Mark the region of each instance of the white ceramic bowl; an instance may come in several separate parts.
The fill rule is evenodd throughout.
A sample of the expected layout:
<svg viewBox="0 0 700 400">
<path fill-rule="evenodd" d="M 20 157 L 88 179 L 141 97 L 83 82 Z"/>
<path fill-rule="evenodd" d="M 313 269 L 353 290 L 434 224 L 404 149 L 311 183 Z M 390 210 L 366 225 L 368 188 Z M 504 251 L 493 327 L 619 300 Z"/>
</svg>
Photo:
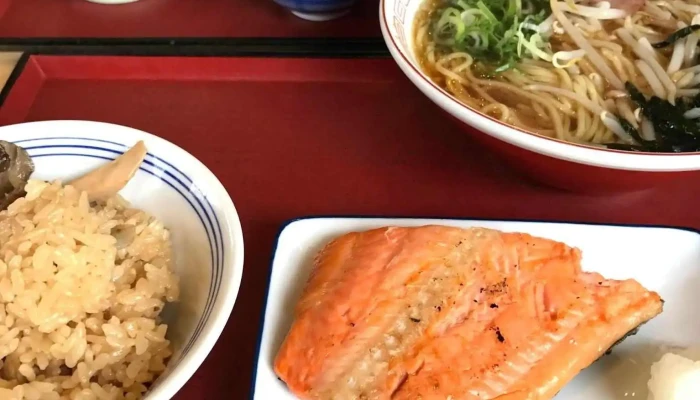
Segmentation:
<svg viewBox="0 0 700 400">
<path fill-rule="evenodd" d="M 513 128 L 464 105 L 430 80 L 419 67 L 414 53 L 413 40 L 413 30 L 415 15 L 425 0 L 380 0 L 380 21 L 383 37 L 394 60 L 415 86 L 437 105 L 457 120 L 476 138 L 503 155 L 520 169 L 548 183 L 567 188 L 587 190 L 636 188 L 654 185 L 672 178 L 679 178 L 700 169 L 700 153 L 669 154 L 624 152 L 573 144 Z"/>
<path fill-rule="evenodd" d="M 116 157 L 138 141 L 143 140 L 148 150 L 148 155 L 137 173 L 120 194 L 133 205 L 150 213 L 161 220 L 171 232 L 174 255 L 174 272 L 181 278 L 181 301 L 166 305 L 162 315 L 165 322 L 169 324 L 168 337 L 173 341 L 174 353 L 165 372 L 153 386 L 146 398 L 150 400 L 169 400 L 196 371 L 218 339 L 230 315 L 238 293 L 242 275 L 244 253 L 242 230 L 237 212 L 225 188 L 207 167 L 187 152 L 166 140 L 132 128 L 105 123 L 82 121 L 45 121 L 0 127 L 0 139 L 16 143 L 28 151 L 35 163 L 35 172 L 32 177 L 47 180 L 59 179 L 66 180 L 88 171 Z"/>
</svg>

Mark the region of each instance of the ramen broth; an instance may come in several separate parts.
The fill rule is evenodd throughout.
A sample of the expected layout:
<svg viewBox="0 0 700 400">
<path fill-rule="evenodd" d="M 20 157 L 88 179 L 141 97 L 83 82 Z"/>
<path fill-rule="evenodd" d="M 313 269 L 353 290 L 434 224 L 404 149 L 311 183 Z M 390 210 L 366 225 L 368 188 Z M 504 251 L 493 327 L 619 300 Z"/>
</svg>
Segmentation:
<svg viewBox="0 0 700 400">
<path fill-rule="evenodd" d="M 414 27 L 414 52 L 421 68 L 430 79 L 468 107 L 522 130 L 566 141 L 621 150 L 663 152 L 700 151 L 700 70 L 697 47 L 700 31 L 700 0 L 645 1 L 633 0 L 604 1 L 452 0 L 427 0 L 417 14 Z"/>
</svg>

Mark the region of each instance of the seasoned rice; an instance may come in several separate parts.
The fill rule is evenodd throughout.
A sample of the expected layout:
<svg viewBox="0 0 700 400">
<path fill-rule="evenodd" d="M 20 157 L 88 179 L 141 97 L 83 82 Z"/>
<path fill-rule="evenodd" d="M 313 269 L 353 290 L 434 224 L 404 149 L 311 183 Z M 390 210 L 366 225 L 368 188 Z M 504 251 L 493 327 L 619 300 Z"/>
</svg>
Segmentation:
<svg viewBox="0 0 700 400">
<path fill-rule="evenodd" d="M 130 208 L 123 199 L 116 197 L 102 204 L 90 204 L 86 193 L 61 184 L 30 180 L 26 187 L 27 194 L 0 213 L 0 400 L 86 399 L 142 399 L 150 384 L 162 373 L 171 354 L 170 342 L 166 338 L 167 325 L 160 321 L 159 315 L 166 302 L 176 301 L 178 294 L 178 281 L 171 269 L 170 233 L 159 221 L 140 210 Z"/>
</svg>

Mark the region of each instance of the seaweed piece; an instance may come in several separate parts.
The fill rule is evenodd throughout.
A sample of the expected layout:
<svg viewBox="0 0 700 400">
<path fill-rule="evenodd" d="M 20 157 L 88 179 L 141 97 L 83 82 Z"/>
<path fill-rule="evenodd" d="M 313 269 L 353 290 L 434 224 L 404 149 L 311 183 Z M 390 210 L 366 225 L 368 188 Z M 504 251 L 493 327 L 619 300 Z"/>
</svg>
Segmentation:
<svg viewBox="0 0 700 400">
<path fill-rule="evenodd" d="M 654 95 L 648 99 L 632 84 L 627 82 L 625 86 L 633 102 L 641 108 L 642 114 L 653 126 L 656 136 L 655 140 L 645 140 L 634 127 L 622 118 L 618 118 L 623 128 L 638 143 L 632 144 L 625 144 L 615 143 L 605 144 L 608 148 L 627 151 L 666 152 L 675 153 L 700 151 L 700 127 L 698 119 L 688 119 L 684 115 L 687 111 L 700 106 L 700 96 L 690 99 L 681 98 L 677 99 L 677 104 L 673 104 Z"/>
<path fill-rule="evenodd" d="M 652 47 L 657 49 L 666 47 L 671 45 L 677 41 L 687 36 L 700 29 L 700 25 L 696 24 L 695 25 L 691 25 L 680 29 L 674 32 L 668 36 L 665 40 L 652 44 Z"/>
<path fill-rule="evenodd" d="M 642 93 L 631 83 L 626 81 L 625 85 L 625 89 L 629 92 L 631 98 L 638 106 L 643 107 L 646 105 L 646 99 Z"/>
</svg>

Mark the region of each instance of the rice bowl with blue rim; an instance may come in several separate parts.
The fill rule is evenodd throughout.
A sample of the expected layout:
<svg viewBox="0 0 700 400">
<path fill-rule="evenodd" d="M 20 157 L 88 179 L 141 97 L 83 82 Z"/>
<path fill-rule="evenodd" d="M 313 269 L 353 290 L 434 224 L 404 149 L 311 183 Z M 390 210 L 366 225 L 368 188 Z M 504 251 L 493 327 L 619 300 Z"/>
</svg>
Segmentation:
<svg viewBox="0 0 700 400">
<path fill-rule="evenodd" d="M 85 121 L 44 121 L 0 127 L 0 138 L 24 148 L 34 163 L 34 172 L 27 187 L 27 195 L 10 206 L 17 208 L 24 202 L 35 201 L 37 186 L 50 193 L 55 180 L 66 182 L 114 160 L 142 140 L 148 152 L 134 175 L 119 193 L 133 208 L 153 217 L 143 225 L 158 232 L 159 223 L 165 227 L 164 238 L 168 239 L 172 256 L 171 269 L 179 284 L 179 298 L 173 302 L 169 300 L 156 320 L 167 326 L 166 338 L 171 344 L 172 355 L 154 383 L 148 382 L 145 398 L 164 399 L 172 397 L 194 373 L 213 346 L 224 327 L 235 303 L 242 276 L 243 258 L 243 241 L 240 223 L 236 210 L 224 187 L 204 165 L 182 149 L 162 139 L 138 130 L 117 125 Z M 31 356 L 24 354 L 21 362 L 34 367 L 32 372 L 25 364 L 20 382 L 37 380 L 47 366 L 31 363 L 41 359 L 40 364 L 46 364 L 45 356 Z M 85 360 L 98 354 L 93 345 L 85 355 Z M 9 381 L 0 381 L 0 390 L 7 388 Z M 77 390 L 74 383 L 65 383 L 66 388 Z M 76 320 L 71 320 L 71 329 L 76 330 Z M 87 392 L 91 389 L 89 383 L 81 388 Z M 146 381 L 150 375 L 142 374 L 140 379 Z M 7 299 L 0 299 L 0 303 L 11 304 Z M 46 354 L 60 353 L 55 348 Z M 128 217 L 139 213 L 127 211 Z M 78 360 L 72 360 L 70 364 L 74 366 Z"/>
</svg>

